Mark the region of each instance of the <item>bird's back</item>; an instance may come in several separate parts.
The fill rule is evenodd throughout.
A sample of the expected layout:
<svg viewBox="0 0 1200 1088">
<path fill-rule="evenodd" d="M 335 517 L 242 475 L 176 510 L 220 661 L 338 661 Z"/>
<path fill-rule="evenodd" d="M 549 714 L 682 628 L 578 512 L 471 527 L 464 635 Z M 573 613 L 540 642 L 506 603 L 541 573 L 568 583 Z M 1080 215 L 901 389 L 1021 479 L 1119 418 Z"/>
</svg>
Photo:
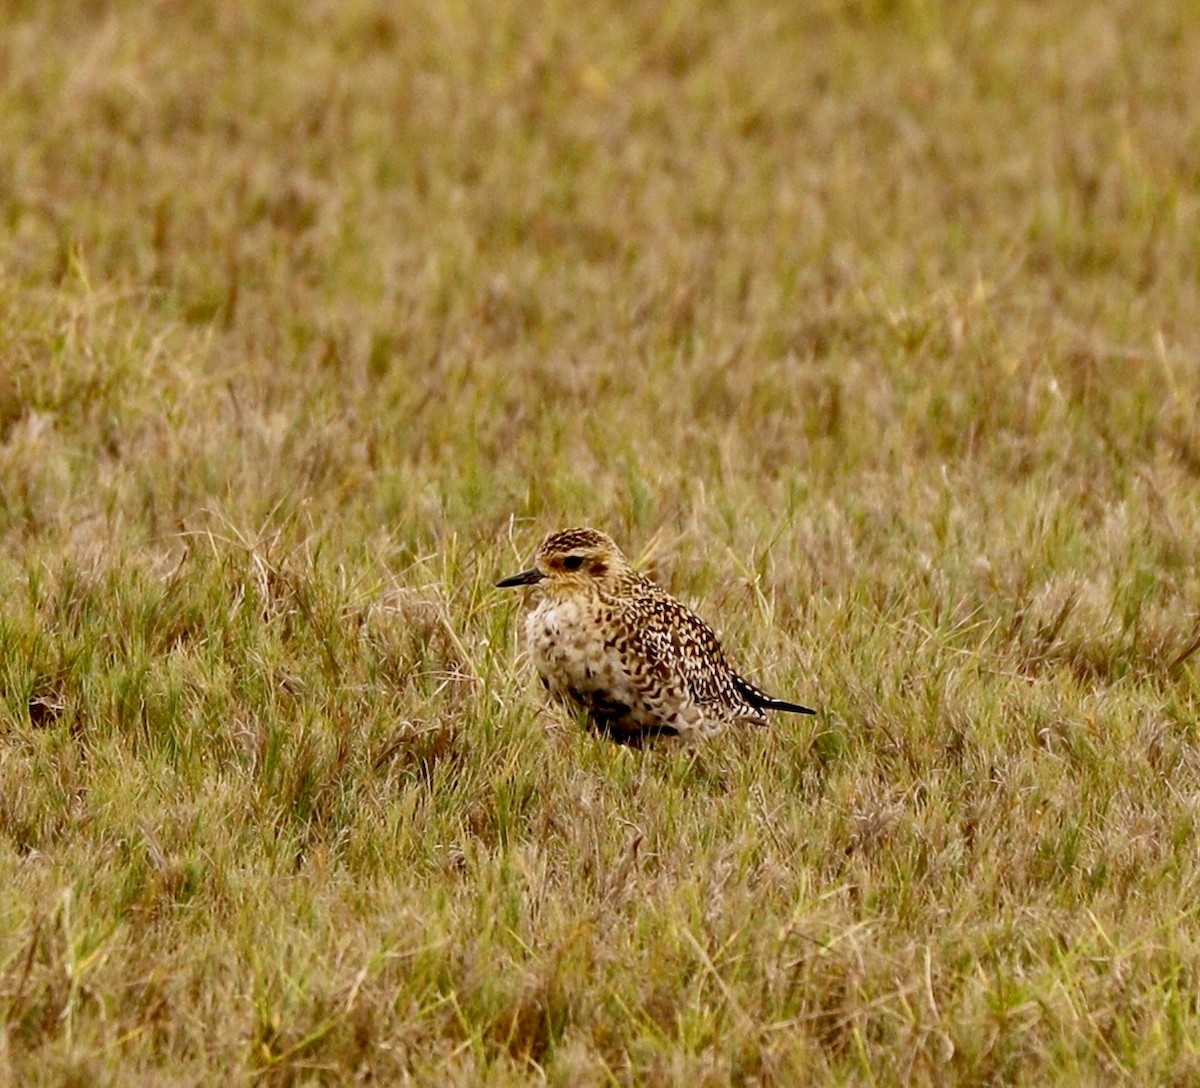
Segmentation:
<svg viewBox="0 0 1200 1088">
<path fill-rule="evenodd" d="M 755 688 L 739 676 L 729 663 L 719 639 L 709 624 L 690 608 L 646 578 L 638 593 L 631 596 L 625 607 L 628 627 L 637 633 L 632 647 L 646 663 L 650 674 L 664 680 L 676 677 L 689 702 L 699 708 L 713 727 L 746 721 L 766 722 L 761 712 L 747 697 Z"/>
</svg>

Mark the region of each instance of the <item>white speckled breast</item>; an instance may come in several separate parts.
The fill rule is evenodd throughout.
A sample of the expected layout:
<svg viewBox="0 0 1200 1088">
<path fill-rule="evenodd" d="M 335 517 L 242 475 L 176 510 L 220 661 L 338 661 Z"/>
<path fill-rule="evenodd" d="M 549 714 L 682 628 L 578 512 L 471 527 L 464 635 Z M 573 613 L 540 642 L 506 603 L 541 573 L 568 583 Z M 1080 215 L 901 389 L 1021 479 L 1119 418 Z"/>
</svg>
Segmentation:
<svg viewBox="0 0 1200 1088">
<path fill-rule="evenodd" d="M 603 692 L 606 697 L 631 705 L 635 700 L 633 688 L 616 649 L 605 646 L 604 627 L 596 621 L 600 616 L 598 602 L 581 596 L 556 596 L 547 594 L 526 617 L 525 628 L 530 654 L 537 670 L 552 691 L 569 700 L 572 692 L 585 693 Z"/>
</svg>

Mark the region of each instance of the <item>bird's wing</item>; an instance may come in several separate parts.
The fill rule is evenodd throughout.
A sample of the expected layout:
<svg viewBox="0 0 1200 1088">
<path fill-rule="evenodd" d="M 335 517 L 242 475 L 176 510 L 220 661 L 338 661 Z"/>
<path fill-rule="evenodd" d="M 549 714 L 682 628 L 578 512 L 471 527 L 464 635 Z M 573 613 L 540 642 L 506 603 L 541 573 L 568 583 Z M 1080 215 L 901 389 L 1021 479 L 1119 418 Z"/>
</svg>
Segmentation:
<svg viewBox="0 0 1200 1088">
<path fill-rule="evenodd" d="M 765 722 L 764 710 L 774 710 L 813 715 L 812 709 L 771 697 L 736 672 L 729 662 L 715 632 L 699 615 L 655 586 L 650 593 L 627 619 L 626 627 L 630 634 L 629 652 L 644 673 L 660 685 L 680 693 L 692 704 L 701 708 L 720 707 L 720 714 L 756 722 Z"/>
<path fill-rule="evenodd" d="M 689 608 L 663 592 L 655 602 L 659 607 L 652 608 L 640 621 L 628 624 L 633 636 L 630 649 L 643 662 L 648 673 L 661 683 L 673 684 L 682 689 L 693 704 L 745 702 L 733 684 L 734 676 L 716 634 L 706 622 Z"/>
</svg>

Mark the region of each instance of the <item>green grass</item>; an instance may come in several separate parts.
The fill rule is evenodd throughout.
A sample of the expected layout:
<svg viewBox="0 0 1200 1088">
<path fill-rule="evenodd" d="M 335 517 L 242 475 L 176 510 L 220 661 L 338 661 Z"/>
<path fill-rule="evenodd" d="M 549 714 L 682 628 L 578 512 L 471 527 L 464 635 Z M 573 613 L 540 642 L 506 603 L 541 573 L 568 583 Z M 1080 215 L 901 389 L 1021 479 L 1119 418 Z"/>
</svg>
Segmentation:
<svg viewBox="0 0 1200 1088">
<path fill-rule="evenodd" d="M 1193 1084 L 1200 1076 L 1200 368 L 1199 27 L 1186 3 L 517 3 L 240 5 L 214 0 L 183 5 L 12 3 L 0 6 L 0 900 L 0 1083 L 102 1085 L 529 1084 Z M 517 601 L 490 586 L 526 560 L 543 532 L 572 523 L 600 526 L 721 629 L 735 659 L 770 690 L 822 711 L 689 751 L 621 751 L 546 706 L 519 653 Z"/>
</svg>

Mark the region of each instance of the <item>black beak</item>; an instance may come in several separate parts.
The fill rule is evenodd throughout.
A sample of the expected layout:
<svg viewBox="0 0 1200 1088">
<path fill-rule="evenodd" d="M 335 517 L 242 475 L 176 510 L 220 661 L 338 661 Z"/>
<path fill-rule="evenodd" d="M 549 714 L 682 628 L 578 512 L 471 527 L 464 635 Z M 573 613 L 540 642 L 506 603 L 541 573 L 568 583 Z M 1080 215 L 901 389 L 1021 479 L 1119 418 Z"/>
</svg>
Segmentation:
<svg viewBox="0 0 1200 1088">
<path fill-rule="evenodd" d="M 505 588 L 535 584 L 543 579 L 545 575 L 537 569 L 533 568 L 503 579 L 496 583 L 496 588 Z"/>
</svg>

